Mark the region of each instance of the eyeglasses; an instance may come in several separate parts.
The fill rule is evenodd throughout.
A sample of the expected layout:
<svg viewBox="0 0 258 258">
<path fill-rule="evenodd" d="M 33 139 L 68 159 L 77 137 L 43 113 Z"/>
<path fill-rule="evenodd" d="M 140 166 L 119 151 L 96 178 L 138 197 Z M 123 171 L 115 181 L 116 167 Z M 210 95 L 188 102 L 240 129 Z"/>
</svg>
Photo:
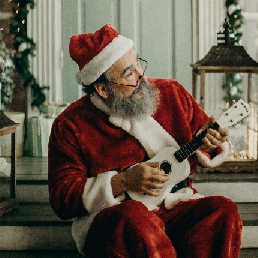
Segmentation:
<svg viewBox="0 0 258 258">
<path fill-rule="evenodd" d="M 142 76 L 141 74 L 138 78 L 138 80 L 137 84 L 133 85 L 129 84 L 123 84 L 110 81 L 107 81 L 107 83 L 117 84 L 118 85 L 132 87 L 137 87 L 139 83 L 143 77 L 147 68 L 148 64 L 149 63 L 145 60 L 141 58 L 137 58 L 140 60 L 145 63 L 145 67 L 143 71 Z M 141 66 L 142 68 L 142 65 Z"/>
</svg>

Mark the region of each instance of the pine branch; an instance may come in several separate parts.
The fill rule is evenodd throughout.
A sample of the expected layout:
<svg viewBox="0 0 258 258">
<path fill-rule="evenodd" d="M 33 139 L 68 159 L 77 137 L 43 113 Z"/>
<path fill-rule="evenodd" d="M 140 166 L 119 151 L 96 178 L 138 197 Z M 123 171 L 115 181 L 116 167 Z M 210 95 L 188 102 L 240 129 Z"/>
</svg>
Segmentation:
<svg viewBox="0 0 258 258">
<path fill-rule="evenodd" d="M 16 51 L 15 62 L 16 67 L 16 71 L 20 74 L 21 77 L 25 79 L 24 87 L 31 87 L 32 89 L 33 99 L 31 105 L 38 107 L 45 102 L 46 98 L 43 90 L 50 87 L 44 86 L 40 86 L 33 75 L 30 71 L 30 67 L 29 56 L 35 56 L 34 52 L 36 48 L 36 44 L 32 38 L 27 37 L 27 16 L 29 12 L 29 9 L 33 9 L 35 5 L 34 0 L 12 0 L 12 2 L 17 4 L 15 9 L 13 7 L 13 14 L 12 22 L 10 25 L 10 33 L 15 34 L 15 40 L 14 47 Z"/>
</svg>

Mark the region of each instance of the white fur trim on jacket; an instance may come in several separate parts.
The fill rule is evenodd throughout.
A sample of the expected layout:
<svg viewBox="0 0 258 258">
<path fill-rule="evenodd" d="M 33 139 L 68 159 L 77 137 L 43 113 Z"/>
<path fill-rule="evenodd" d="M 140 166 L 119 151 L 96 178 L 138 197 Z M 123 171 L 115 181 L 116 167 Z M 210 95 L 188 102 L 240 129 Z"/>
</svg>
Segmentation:
<svg viewBox="0 0 258 258">
<path fill-rule="evenodd" d="M 88 178 L 86 183 L 84 187 L 84 191 L 82 196 L 82 200 L 85 208 L 89 213 L 89 214 L 80 218 L 73 219 L 72 230 L 72 235 L 76 243 L 77 248 L 80 253 L 84 255 L 84 245 L 88 231 L 93 220 L 100 210 L 118 204 L 125 199 L 125 195 L 123 194 L 114 199 L 112 191 L 111 182 L 111 178 L 118 172 L 114 171 L 110 171 L 100 174 L 96 177 Z"/>
<path fill-rule="evenodd" d="M 149 157 L 151 158 L 157 154 L 161 150 L 166 147 L 173 147 L 177 149 L 180 148 L 178 144 L 172 136 L 168 134 L 168 132 L 152 117 L 150 115 L 141 120 L 137 120 L 133 119 L 132 120 L 126 119 L 116 116 L 111 115 L 108 120 L 113 124 L 121 128 L 136 138 L 142 145 L 148 154 Z M 95 106 L 107 114 L 110 115 L 110 110 L 109 108 L 98 95 L 91 96 L 91 100 Z"/>
<path fill-rule="evenodd" d="M 166 197 L 164 201 L 164 204 L 167 210 L 172 209 L 177 203 L 181 201 L 185 201 L 193 199 L 197 199 L 205 197 L 205 196 L 198 193 L 193 194 L 193 190 L 191 188 L 188 187 L 181 189 L 174 193 L 169 193 Z"/>
<path fill-rule="evenodd" d="M 112 42 L 110 43 L 96 56 L 87 64 L 85 65 L 81 71 L 78 71 L 75 75 L 76 82 L 79 84 L 89 85 L 97 79 L 104 72 L 128 51 L 132 48 L 134 44 L 132 40 L 125 37 L 121 35 L 117 36 L 119 37 L 114 38 Z"/>
<path fill-rule="evenodd" d="M 97 175 L 97 177 L 93 177 L 88 179 L 84 187 L 84 191 L 82 196 L 82 200 L 85 208 L 89 213 L 92 213 L 114 205 L 125 199 L 125 195 L 121 195 L 116 198 L 113 195 L 111 184 L 111 179 L 114 175 L 119 174 L 115 171 L 110 171 Z"/>
<path fill-rule="evenodd" d="M 93 220 L 98 213 L 100 211 L 96 211 L 88 215 L 78 218 L 73 219 L 72 228 L 72 236 L 76 244 L 78 250 L 81 254 L 85 255 L 84 251 L 84 247 L 87 234 L 91 224 Z"/>
<path fill-rule="evenodd" d="M 220 145 L 221 151 L 221 152 L 212 159 L 209 159 L 206 155 L 201 152 L 203 151 L 198 150 L 196 151 L 196 155 L 198 159 L 199 163 L 200 163 L 205 167 L 215 167 L 219 165 L 225 161 L 225 160 L 228 156 L 229 150 L 229 146 L 228 142 L 224 142 L 224 143 Z"/>
</svg>

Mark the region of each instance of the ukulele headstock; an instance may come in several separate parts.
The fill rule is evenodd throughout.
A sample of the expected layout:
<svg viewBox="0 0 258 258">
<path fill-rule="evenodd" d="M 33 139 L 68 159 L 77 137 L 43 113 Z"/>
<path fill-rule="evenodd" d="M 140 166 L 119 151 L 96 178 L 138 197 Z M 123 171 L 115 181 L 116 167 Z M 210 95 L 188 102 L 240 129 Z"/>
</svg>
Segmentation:
<svg viewBox="0 0 258 258">
<path fill-rule="evenodd" d="M 236 102 L 236 103 L 223 113 L 217 121 L 220 126 L 223 127 L 228 127 L 234 125 L 238 124 L 236 123 L 248 116 L 251 112 L 249 105 L 241 99 Z"/>
</svg>

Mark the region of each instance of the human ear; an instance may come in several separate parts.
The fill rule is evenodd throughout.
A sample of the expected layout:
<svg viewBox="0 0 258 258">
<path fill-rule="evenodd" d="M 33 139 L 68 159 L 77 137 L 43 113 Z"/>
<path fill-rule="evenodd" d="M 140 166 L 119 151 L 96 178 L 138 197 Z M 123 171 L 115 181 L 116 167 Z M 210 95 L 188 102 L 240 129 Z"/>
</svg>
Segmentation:
<svg viewBox="0 0 258 258">
<path fill-rule="evenodd" d="M 105 99 L 109 98 L 108 97 L 108 93 L 104 85 L 100 83 L 101 84 L 95 84 L 94 87 L 98 94 Z"/>
</svg>

